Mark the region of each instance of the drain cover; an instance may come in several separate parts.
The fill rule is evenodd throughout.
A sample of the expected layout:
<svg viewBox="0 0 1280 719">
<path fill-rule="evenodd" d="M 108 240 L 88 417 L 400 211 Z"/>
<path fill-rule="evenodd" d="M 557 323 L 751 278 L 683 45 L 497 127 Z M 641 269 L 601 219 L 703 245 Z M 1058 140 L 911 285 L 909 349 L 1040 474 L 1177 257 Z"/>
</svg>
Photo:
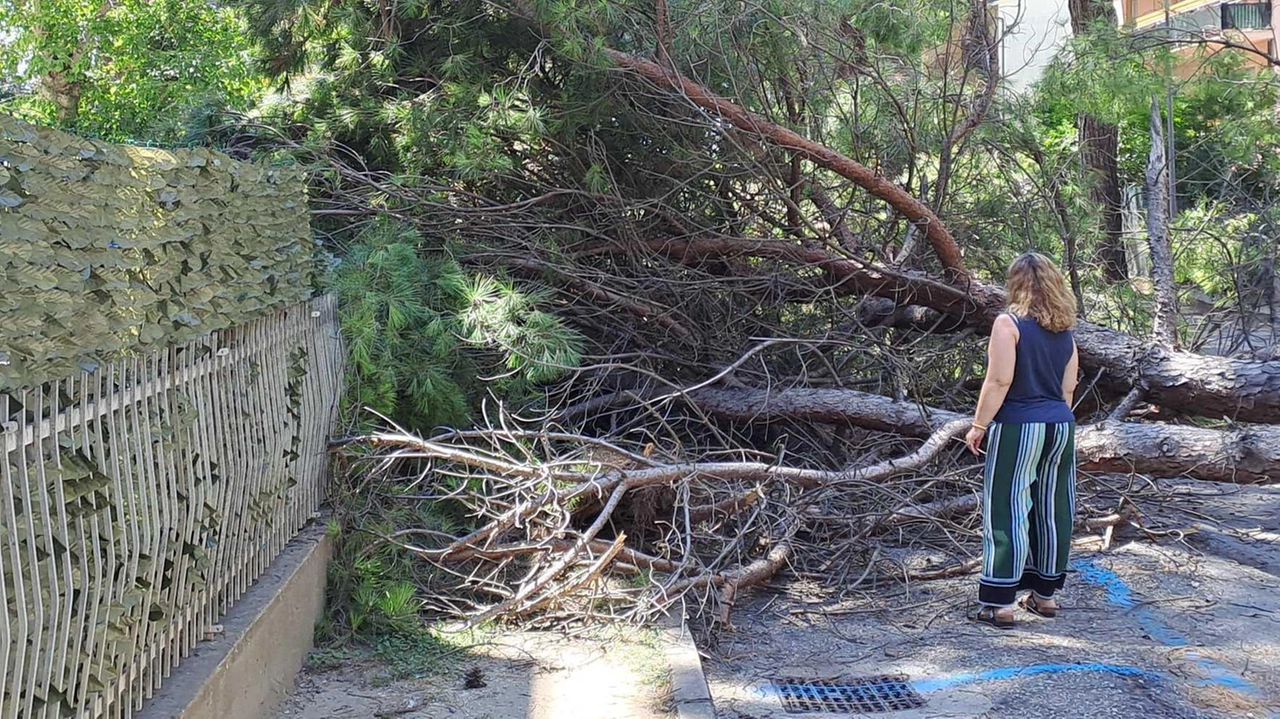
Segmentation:
<svg viewBox="0 0 1280 719">
<path fill-rule="evenodd" d="M 906 677 L 898 675 L 857 678 L 839 682 L 790 679 L 773 680 L 773 684 L 781 699 L 784 710 L 789 713 L 845 712 L 868 713 L 879 713 L 916 708 L 924 705 L 925 701 L 911 686 Z"/>
</svg>

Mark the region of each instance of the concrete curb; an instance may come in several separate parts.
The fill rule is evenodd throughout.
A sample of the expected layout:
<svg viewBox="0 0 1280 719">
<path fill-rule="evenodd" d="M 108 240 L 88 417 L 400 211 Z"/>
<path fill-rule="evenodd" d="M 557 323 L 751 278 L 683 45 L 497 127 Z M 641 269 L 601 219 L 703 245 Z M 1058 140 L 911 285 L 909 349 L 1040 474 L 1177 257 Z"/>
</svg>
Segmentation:
<svg viewBox="0 0 1280 719">
<path fill-rule="evenodd" d="M 670 669 L 673 698 L 678 719 L 716 719 L 716 712 L 702 665 L 699 653 L 682 615 L 679 619 L 674 618 L 664 627 L 666 655 Z"/>
<path fill-rule="evenodd" d="M 221 635 L 203 642 L 172 672 L 156 695 L 146 701 L 134 719 L 269 719 L 292 687 L 312 644 L 315 623 L 323 615 L 326 569 L 332 546 L 321 523 L 315 523 L 296 536 L 223 618 Z"/>
</svg>

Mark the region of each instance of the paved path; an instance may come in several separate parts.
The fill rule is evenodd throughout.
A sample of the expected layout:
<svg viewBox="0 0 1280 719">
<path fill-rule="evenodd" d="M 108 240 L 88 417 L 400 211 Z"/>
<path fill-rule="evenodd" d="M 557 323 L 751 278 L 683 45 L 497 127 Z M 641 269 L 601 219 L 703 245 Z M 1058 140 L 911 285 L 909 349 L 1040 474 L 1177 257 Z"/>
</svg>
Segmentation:
<svg viewBox="0 0 1280 719">
<path fill-rule="evenodd" d="M 735 616 L 736 630 L 711 648 L 708 677 L 721 719 L 759 719 L 785 716 L 770 681 L 777 676 L 816 678 L 904 674 L 925 703 L 918 709 L 877 715 L 896 718 L 1053 716 L 1057 719 L 1098 719 L 1147 716 L 1173 719 L 1280 718 L 1280 487 L 1229 489 L 1230 496 L 1217 496 L 1224 488 L 1187 483 L 1174 488 L 1189 495 L 1176 502 L 1189 527 L 1199 523 L 1201 531 L 1184 542 L 1132 542 L 1108 551 L 1079 554 L 1059 618 L 1049 621 L 1023 614 L 1019 629 L 1001 632 L 965 621 L 970 606 L 973 577 L 922 584 L 892 600 L 898 611 L 880 611 L 868 603 L 816 607 L 778 596 L 759 596 L 754 607 L 740 607 Z"/>
</svg>

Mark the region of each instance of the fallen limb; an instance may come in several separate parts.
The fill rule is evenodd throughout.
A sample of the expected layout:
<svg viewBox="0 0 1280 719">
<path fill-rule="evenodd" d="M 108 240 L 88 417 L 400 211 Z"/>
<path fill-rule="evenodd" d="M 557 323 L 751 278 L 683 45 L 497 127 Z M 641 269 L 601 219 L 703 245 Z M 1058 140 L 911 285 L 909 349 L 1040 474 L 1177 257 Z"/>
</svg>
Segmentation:
<svg viewBox="0 0 1280 719">
<path fill-rule="evenodd" d="M 1190 415 L 1261 423 L 1280 422 L 1280 360 L 1263 361 L 1205 355 L 1171 349 L 1110 328 L 1083 321 L 1075 329 L 1082 367 L 1089 373 L 1100 372 L 1102 386 L 1120 395 L 1142 386 L 1146 401 Z M 827 277 L 823 289 L 834 296 L 876 296 L 890 299 L 897 305 L 929 308 L 973 328 L 987 332 L 995 318 L 1008 306 L 1004 290 L 969 278 L 954 285 L 920 273 L 833 255 L 825 250 L 780 240 L 748 238 L 703 237 L 692 239 L 665 238 L 627 243 L 594 243 L 590 253 L 626 254 L 639 252 L 663 254 L 680 263 L 695 266 L 719 258 L 760 258 L 821 269 Z"/>
<path fill-rule="evenodd" d="M 914 581 L 925 581 L 934 580 L 969 574 L 979 569 L 981 565 L 981 558 L 970 558 L 961 563 L 931 570 L 926 570 L 909 573 L 907 578 Z"/>
<path fill-rule="evenodd" d="M 959 280 L 969 278 L 960 248 L 951 234 L 931 209 L 904 189 L 884 176 L 830 148 L 814 142 L 783 126 L 773 123 L 700 85 L 686 77 L 645 58 L 612 49 L 605 49 L 609 56 L 620 66 L 637 73 L 657 85 L 673 89 L 703 109 L 714 112 L 737 128 L 792 152 L 851 181 L 887 203 L 922 229 L 950 277 Z"/>
<path fill-rule="evenodd" d="M 1212 429 L 1183 425 L 1109 421 L 1078 427 L 1076 439 L 1079 467 L 1084 470 L 1144 474 L 1166 477 L 1186 476 L 1212 481 L 1259 484 L 1280 478 L 1280 427 L 1255 426 Z M 843 424 L 918 437 L 928 436 L 936 427 L 968 418 L 948 410 L 899 402 L 877 395 L 844 389 L 806 389 L 772 390 L 704 388 L 688 395 L 703 410 L 730 420 L 758 422 L 788 420 Z"/>
<path fill-rule="evenodd" d="M 966 494 L 936 500 L 925 504 L 902 507 L 888 514 L 876 523 L 875 529 L 890 529 L 916 521 L 935 521 L 974 511 L 978 508 L 979 498 L 977 494 Z"/>
<path fill-rule="evenodd" d="M 720 621 L 727 626 L 730 622 L 730 614 L 737 594 L 741 589 L 760 584 L 769 580 L 780 571 L 790 558 L 793 550 L 792 543 L 798 524 L 793 521 L 786 525 L 780 538 L 764 555 L 741 569 L 721 575 L 721 606 Z"/>
<path fill-rule="evenodd" d="M 452 475 L 470 477 L 460 492 L 467 505 L 480 508 L 481 526 L 460 536 L 429 527 L 408 527 L 379 537 L 441 568 L 465 591 L 499 597 L 498 602 L 481 604 L 458 596 L 440 605 L 472 607 L 464 615 L 471 624 L 502 617 L 533 615 L 589 586 L 614 598 L 634 595 L 637 589 L 616 589 L 592 581 L 607 573 L 648 578 L 641 591 L 653 597 L 634 611 L 657 612 L 693 589 L 714 589 L 725 620 L 739 592 L 772 578 L 794 555 L 799 524 L 795 510 L 806 503 L 867 495 L 875 483 L 922 468 L 939 455 L 968 424 L 954 421 L 937 428 L 913 452 L 852 469 L 825 470 L 749 461 L 667 463 L 622 450 L 622 462 L 608 467 L 549 457 L 546 464 L 518 459 L 499 450 L 502 442 L 517 443 L 522 432 L 450 432 L 428 440 L 405 433 L 383 432 L 339 446 L 372 448 L 378 471 L 387 471 L 399 461 L 436 463 Z M 606 527 L 615 527 L 623 500 L 646 487 L 681 485 L 688 496 L 728 498 L 710 501 L 683 514 L 685 530 L 723 546 L 715 560 L 702 558 L 671 538 L 659 543 L 655 555 L 625 543 L 623 531 L 614 540 L 600 537 Z M 579 457 L 577 447 L 599 443 L 562 433 L 553 433 L 569 457 Z M 754 554 L 765 539 L 769 542 L 762 554 L 737 566 L 726 561 L 743 553 Z M 581 501 L 608 498 L 590 510 L 582 510 Z M 712 529 L 700 524 L 709 517 L 722 520 Z M 584 529 L 574 518 L 591 519 Z"/>
</svg>

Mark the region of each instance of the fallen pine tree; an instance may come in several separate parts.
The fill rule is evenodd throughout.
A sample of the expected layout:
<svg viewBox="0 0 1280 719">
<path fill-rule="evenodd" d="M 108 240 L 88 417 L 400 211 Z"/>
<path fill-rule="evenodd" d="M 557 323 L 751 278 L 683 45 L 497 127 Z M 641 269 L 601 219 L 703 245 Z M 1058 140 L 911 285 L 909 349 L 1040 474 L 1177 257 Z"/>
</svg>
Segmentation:
<svg viewBox="0 0 1280 719">
<path fill-rule="evenodd" d="M 545 363 L 550 381 L 491 411 L 487 426 L 469 431 L 382 431 L 346 444 L 350 507 L 339 523 L 373 539 L 367 553 L 398 547 L 434 571 L 411 573 L 437 610 L 478 621 L 499 617 L 544 621 L 648 617 L 682 599 L 725 612 L 741 589 L 766 582 L 783 570 L 843 589 L 887 576 L 939 578 L 972 568 L 978 465 L 958 444 L 981 372 L 983 335 L 1007 303 L 998 285 L 1003 266 L 1027 245 L 1058 246 L 1079 298 L 1090 289 L 1114 304 L 1132 292 L 1089 280 L 1067 200 L 1026 167 L 1041 164 L 1049 147 L 1018 135 L 1018 109 L 1001 106 L 985 3 L 974 0 L 960 65 L 939 70 L 942 82 L 917 67 L 920 49 L 865 51 L 858 23 L 810 4 L 781 19 L 748 3 L 724 10 L 704 6 L 671 24 L 664 4 L 625 7 L 616 19 L 548 3 L 493 3 L 471 16 L 466 2 L 442 6 L 440 19 L 393 11 L 350 37 L 380 75 L 372 84 L 343 64 L 324 68 L 370 102 L 326 125 L 347 128 L 324 153 L 308 127 L 286 126 L 276 141 L 322 169 L 311 197 L 322 222 L 349 218 L 352 226 L 332 228 L 337 244 L 366 224 L 394 218 L 408 253 L 457 256 L 483 289 L 509 285 L 532 293 L 472 291 L 457 305 L 403 314 L 393 301 L 364 313 L 360 339 L 385 315 L 387 326 L 428 322 L 442 331 L 393 345 L 409 354 L 450 330 L 508 353 L 508 369 Z M 1089 406 L 1077 440 L 1079 464 L 1089 472 L 1186 476 L 1223 483 L 1275 480 L 1280 446 L 1280 362 L 1191 352 L 1149 340 L 1142 320 L 1095 310 L 1076 328 Z M 404 404 L 429 405 L 407 388 L 452 381 L 432 363 L 360 379 Z M 530 338 L 552 312 L 582 340 L 571 363 Z M 949 561 L 925 568 L 892 565 L 891 549 L 936 551 Z M 762 53 L 754 27 L 804 41 Z M 677 45 L 682 26 L 724 41 L 723 55 L 699 39 Z M 1086 507 L 1094 524 L 1125 516 L 1119 506 Z M 388 295 L 446 282 L 427 272 Z M 1125 421 L 1139 403 L 1164 422 Z M 1007 206 L 1024 201 L 1031 187 L 1041 195 L 1017 217 Z M 450 127 L 467 127 L 467 140 L 450 146 Z M 434 318 L 464 314 L 457 326 Z"/>
<path fill-rule="evenodd" d="M 1002 290 L 977 281 L 964 264 L 962 248 L 931 208 L 885 177 L 833 149 L 810 140 L 776 122 L 772 122 L 659 63 L 624 52 L 608 50 L 613 61 L 659 86 L 676 91 L 681 97 L 745 133 L 804 158 L 839 175 L 882 200 L 922 228 L 944 270 L 944 282 L 833 254 L 819 248 L 780 241 L 727 238 L 710 247 L 684 238 L 651 242 L 665 253 L 676 252 L 684 259 L 767 253 L 827 270 L 835 290 L 888 297 L 905 304 L 922 305 L 986 329 L 1006 305 Z M 1213 357 L 1177 351 L 1084 321 L 1076 331 L 1083 368 L 1103 371 L 1110 385 L 1127 389 L 1139 388 L 1152 402 L 1189 414 L 1242 421 L 1271 422 L 1280 420 L 1280 360 L 1258 361 Z"/>
</svg>

